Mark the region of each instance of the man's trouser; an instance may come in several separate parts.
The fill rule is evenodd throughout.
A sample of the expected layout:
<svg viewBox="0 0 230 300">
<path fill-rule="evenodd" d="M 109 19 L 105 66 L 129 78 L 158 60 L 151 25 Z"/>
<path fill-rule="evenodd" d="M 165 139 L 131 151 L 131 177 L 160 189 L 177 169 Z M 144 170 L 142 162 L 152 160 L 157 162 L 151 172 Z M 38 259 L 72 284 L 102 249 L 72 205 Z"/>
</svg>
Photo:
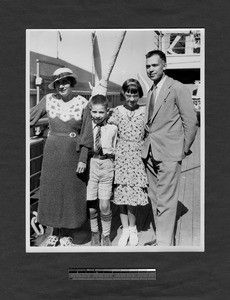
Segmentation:
<svg viewBox="0 0 230 300">
<path fill-rule="evenodd" d="M 174 242 L 174 230 L 176 218 L 178 198 L 179 194 L 179 186 L 181 170 L 181 161 L 177 162 L 158 162 L 154 160 L 151 156 L 148 156 L 146 167 L 149 184 L 149 197 L 151 201 L 156 229 L 156 239 L 158 246 L 172 246 Z"/>
</svg>

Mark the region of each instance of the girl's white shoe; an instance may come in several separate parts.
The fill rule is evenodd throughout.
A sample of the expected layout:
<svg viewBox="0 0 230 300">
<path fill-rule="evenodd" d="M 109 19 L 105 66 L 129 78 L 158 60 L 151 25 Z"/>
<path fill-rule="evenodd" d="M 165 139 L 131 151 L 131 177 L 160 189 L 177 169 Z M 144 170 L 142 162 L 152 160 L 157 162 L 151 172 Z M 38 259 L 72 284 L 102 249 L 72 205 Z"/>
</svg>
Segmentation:
<svg viewBox="0 0 230 300">
<path fill-rule="evenodd" d="M 118 246 L 126 246 L 128 242 L 130 235 L 130 233 L 129 228 L 123 228 L 122 230 L 122 234 L 118 242 Z"/>
<path fill-rule="evenodd" d="M 46 242 L 46 246 L 49 247 L 54 247 L 58 245 L 59 244 L 59 240 L 58 236 L 52 235 L 50 235 L 47 240 Z"/>
<path fill-rule="evenodd" d="M 60 246 L 68 247 L 69 246 L 74 246 L 73 241 L 72 243 L 73 239 L 70 237 L 62 237 L 60 240 Z"/>
<path fill-rule="evenodd" d="M 138 244 L 138 242 L 139 240 L 136 226 L 132 227 L 130 225 L 129 230 L 130 235 L 129 238 L 129 245 L 132 246 L 137 246 Z"/>
</svg>

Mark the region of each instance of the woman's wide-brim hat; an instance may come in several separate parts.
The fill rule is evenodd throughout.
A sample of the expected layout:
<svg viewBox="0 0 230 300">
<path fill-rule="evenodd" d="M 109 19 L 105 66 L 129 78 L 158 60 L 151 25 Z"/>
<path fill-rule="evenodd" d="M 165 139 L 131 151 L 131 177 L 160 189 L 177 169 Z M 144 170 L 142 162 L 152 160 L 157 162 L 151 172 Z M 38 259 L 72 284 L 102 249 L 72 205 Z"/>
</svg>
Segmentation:
<svg viewBox="0 0 230 300">
<path fill-rule="evenodd" d="M 77 76 L 73 73 L 71 69 L 67 68 L 60 68 L 56 70 L 53 74 L 53 80 L 48 86 L 49 89 L 54 89 L 55 87 L 54 88 L 54 83 L 60 80 L 68 77 L 75 78 L 76 82 L 77 80 Z"/>
</svg>

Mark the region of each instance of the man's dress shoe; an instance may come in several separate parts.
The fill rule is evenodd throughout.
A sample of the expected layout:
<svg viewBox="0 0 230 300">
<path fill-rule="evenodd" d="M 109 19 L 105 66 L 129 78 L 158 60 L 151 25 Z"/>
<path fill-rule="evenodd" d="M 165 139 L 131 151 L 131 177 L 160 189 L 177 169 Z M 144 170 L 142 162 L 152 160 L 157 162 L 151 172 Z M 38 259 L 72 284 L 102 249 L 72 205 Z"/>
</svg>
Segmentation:
<svg viewBox="0 0 230 300">
<path fill-rule="evenodd" d="M 157 244 L 156 239 L 153 240 L 145 243 L 144 246 L 157 246 Z"/>
</svg>

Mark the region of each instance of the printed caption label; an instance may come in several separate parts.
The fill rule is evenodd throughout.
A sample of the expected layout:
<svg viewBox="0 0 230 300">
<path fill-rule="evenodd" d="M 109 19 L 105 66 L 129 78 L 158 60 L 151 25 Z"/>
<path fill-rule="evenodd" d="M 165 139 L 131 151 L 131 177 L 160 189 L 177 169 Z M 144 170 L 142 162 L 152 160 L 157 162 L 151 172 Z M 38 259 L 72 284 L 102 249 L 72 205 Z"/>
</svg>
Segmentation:
<svg viewBox="0 0 230 300">
<path fill-rule="evenodd" d="M 74 268 L 70 268 L 69 271 L 69 280 L 156 280 L 156 269 L 105 269 L 101 268 L 93 269 Z"/>
</svg>

